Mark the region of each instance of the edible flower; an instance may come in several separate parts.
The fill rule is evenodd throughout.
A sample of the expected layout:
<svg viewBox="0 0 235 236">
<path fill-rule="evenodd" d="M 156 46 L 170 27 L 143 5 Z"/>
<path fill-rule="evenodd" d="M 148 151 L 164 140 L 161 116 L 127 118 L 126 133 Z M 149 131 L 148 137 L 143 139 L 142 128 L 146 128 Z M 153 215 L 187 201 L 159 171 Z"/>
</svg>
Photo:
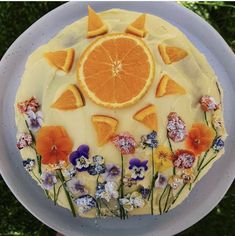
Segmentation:
<svg viewBox="0 0 235 236">
<path fill-rule="evenodd" d="M 212 116 L 212 124 L 214 128 L 217 132 L 220 132 L 223 128 L 223 122 L 220 116 L 218 116 L 215 112 Z"/>
<path fill-rule="evenodd" d="M 96 207 L 96 201 L 92 196 L 87 194 L 88 195 L 81 196 L 76 199 L 75 198 L 75 202 L 78 207 L 78 209 L 79 213 L 83 213 L 82 214 L 87 212 L 92 209 Z"/>
<path fill-rule="evenodd" d="M 144 186 L 139 186 L 138 191 L 142 196 L 143 199 L 145 199 L 149 196 L 150 192 L 150 189 L 148 188 L 142 187 Z"/>
<path fill-rule="evenodd" d="M 42 113 L 41 111 L 37 111 L 36 113 L 31 110 L 30 110 L 28 111 L 27 112 L 27 116 L 26 121 L 29 128 L 32 132 L 37 132 L 42 126 L 43 122 L 43 118 Z"/>
<path fill-rule="evenodd" d="M 156 131 L 152 131 L 152 132 L 146 135 L 141 136 L 141 140 L 140 144 L 143 149 L 147 148 L 145 147 L 153 148 L 157 148 L 158 144 L 157 137 L 157 133 Z"/>
<path fill-rule="evenodd" d="M 137 158 L 132 158 L 129 162 L 130 166 L 129 164 L 129 168 L 131 171 L 131 178 L 135 180 L 143 180 L 145 176 L 145 170 L 146 172 L 148 168 L 147 165 L 148 161 L 147 160 L 143 161 L 141 161 Z"/>
<path fill-rule="evenodd" d="M 124 176 L 123 181 L 125 187 L 127 187 L 131 188 L 132 186 L 137 184 L 137 180 L 131 179 L 133 178 L 129 175 L 125 175 L 127 176 Z"/>
<path fill-rule="evenodd" d="M 214 130 L 208 127 L 206 124 L 202 123 L 197 123 L 192 125 L 192 128 L 191 128 L 185 141 L 186 147 L 186 148 L 190 150 L 196 155 L 198 155 L 205 151 L 206 151 L 210 148 L 214 138 Z"/>
<path fill-rule="evenodd" d="M 136 191 L 132 192 L 134 193 L 128 194 L 123 198 L 119 199 L 119 202 L 123 207 L 126 211 L 131 211 L 135 208 L 143 208 L 145 205 L 145 201 L 142 196 L 141 193 L 140 193 Z"/>
<path fill-rule="evenodd" d="M 155 188 L 165 188 L 167 184 L 167 176 L 164 175 L 160 173 L 158 173 L 157 179 L 155 181 Z"/>
<path fill-rule="evenodd" d="M 19 136 L 19 138 L 16 145 L 18 149 L 22 149 L 23 148 L 31 145 L 32 143 L 32 136 L 28 133 L 21 133 Z"/>
<path fill-rule="evenodd" d="M 88 194 L 88 190 L 85 187 L 83 182 L 74 177 L 72 179 L 67 182 L 67 187 L 68 191 L 72 193 L 75 196 L 82 196 Z"/>
<path fill-rule="evenodd" d="M 178 189 L 181 185 L 182 187 L 183 182 L 182 178 L 176 175 L 174 175 L 169 178 L 168 183 L 173 189 L 174 190 Z"/>
<path fill-rule="evenodd" d="M 112 140 L 113 144 L 118 148 L 122 155 L 123 154 L 133 154 L 137 145 L 133 136 L 126 132 L 127 133 L 122 133 L 113 137 Z"/>
<path fill-rule="evenodd" d="M 173 166 L 172 161 L 172 155 L 173 155 L 170 149 L 166 147 L 161 145 L 160 147 L 159 145 L 154 154 L 154 160 L 157 172 L 163 172 L 167 169 Z"/>
<path fill-rule="evenodd" d="M 30 172 L 31 171 L 32 171 L 35 166 L 35 160 L 29 158 L 25 160 L 22 161 L 24 162 L 22 162 L 25 169 Z"/>
<path fill-rule="evenodd" d="M 67 132 L 63 126 L 43 126 L 39 131 L 36 138 L 36 148 L 37 152 L 41 155 L 43 164 L 57 164 L 61 161 L 63 161 L 67 162 L 69 153 L 71 153 L 72 149 L 73 146 L 72 141 L 68 135 Z"/>
<path fill-rule="evenodd" d="M 91 175 L 103 174 L 105 171 L 104 158 L 102 156 L 98 155 L 94 156 L 93 157 L 93 163 L 91 163 L 88 169 L 88 173 Z"/>
<path fill-rule="evenodd" d="M 121 171 L 120 167 L 114 164 L 108 164 L 106 165 L 105 174 L 104 172 L 103 176 L 106 181 L 111 181 L 118 177 L 119 175 L 120 177 Z"/>
<path fill-rule="evenodd" d="M 221 137 L 217 137 L 213 142 L 212 147 L 215 151 L 219 151 L 224 148 L 224 142 Z"/>
<path fill-rule="evenodd" d="M 63 175 L 71 179 L 72 178 L 76 176 L 77 172 L 76 167 L 73 166 L 72 168 L 68 169 L 66 168 L 62 170 Z"/>
<path fill-rule="evenodd" d="M 19 102 L 17 105 L 18 108 L 21 113 L 27 113 L 28 111 L 37 112 L 39 110 L 40 106 L 38 101 L 36 97 L 34 96 L 31 97 L 31 98 L 22 102 Z"/>
<path fill-rule="evenodd" d="M 118 187 L 117 183 L 113 181 L 108 181 L 110 182 L 102 183 L 98 183 L 95 196 L 96 196 L 97 199 L 105 199 L 109 203 L 112 198 L 117 199 L 119 195 L 118 191 Z"/>
<path fill-rule="evenodd" d="M 182 142 L 185 138 L 187 133 L 186 128 L 186 127 L 185 123 L 177 113 L 173 112 L 169 113 L 169 114 L 167 118 L 168 119 L 167 128 L 167 133 L 168 137 L 174 141 L 175 142 Z"/>
<path fill-rule="evenodd" d="M 87 145 L 80 145 L 77 150 L 71 153 L 69 157 L 70 162 L 76 167 L 79 172 L 86 171 L 88 170 L 90 163 L 89 159 L 88 161 L 89 155 L 89 146 Z"/>
<path fill-rule="evenodd" d="M 219 104 L 217 104 L 215 100 L 212 96 L 204 95 L 206 96 L 202 96 L 199 102 L 200 102 L 202 110 L 206 112 L 207 111 L 211 111 L 211 110 L 215 111 L 215 110 L 219 109 Z"/>
<path fill-rule="evenodd" d="M 181 176 L 182 179 L 184 184 L 192 183 L 194 179 L 194 177 L 192 169 L 184 169 Z"/>
<path fill-rule="evenodd" d="M 182 168 L 187 169 L 192 167 L 194 163 L 195 159 L 195 156 L 193 152 L 186 150 L 178 149 L 175 153 L 174 157 L 173 158 L 173 162 L 174 166 L 178 168 Z"/>
<path fill-rule="evenodd" d="M 48 190 L 52 189 L 57 182 L 57 179 L 55 175 L 51 172 L 43 172 L 41 176 L 42 182 L 42 187 L 47 190 Z"/>
</svg>

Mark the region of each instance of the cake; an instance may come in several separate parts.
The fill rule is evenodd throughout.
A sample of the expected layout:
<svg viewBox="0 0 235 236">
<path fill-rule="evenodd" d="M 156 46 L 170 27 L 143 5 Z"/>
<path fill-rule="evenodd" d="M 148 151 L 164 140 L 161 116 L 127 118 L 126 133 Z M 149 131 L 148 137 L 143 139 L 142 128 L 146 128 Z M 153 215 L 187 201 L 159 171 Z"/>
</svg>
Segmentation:
<svg viewBox="0 0 235 236">
<path fill-rule="evenodd" d="M 15 115 L 17 130 L 17 147 L 20 151 L 23 166 L 43 190 L 48 198 L 58 205 L 70 209 L 73 216 L 90 217 L 119 217 L 124 220 L 133 215 L 156 215 L 165 213 L 177 206 L 186 198 L 199 180 L 206 174 L 213 164 L 224 152 L 224 143 L 227 136 L 223 119 L 223 93 L 215 74 L 204 56 L 179 29 L 157 16 L 118 9 L 113 9 L 98 13 L 88 6 L 88 16 L 81 19 L 67 26 L 46 44 L 39 47 L 29 56 L 15 100 Z"/>
</svg>

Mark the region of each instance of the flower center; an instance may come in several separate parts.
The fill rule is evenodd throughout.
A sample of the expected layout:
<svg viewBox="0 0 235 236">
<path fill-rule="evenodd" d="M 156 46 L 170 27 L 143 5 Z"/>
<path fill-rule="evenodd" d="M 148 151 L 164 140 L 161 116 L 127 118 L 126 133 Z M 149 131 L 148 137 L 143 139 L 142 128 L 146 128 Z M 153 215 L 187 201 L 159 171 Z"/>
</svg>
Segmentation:
<svg viewBox="0 0 235 236">
<path fill-rule="evenodd" d="M 159 158 L 162 159 L 166 159 L 167 157 L 167 153 L 163 152 L 160 152 L 159 154 Z"/>
<path fill-rule="evenodd" d="M 122 70 L 122 66 L 121 61 L 113 61 L 112 68 L 112 72 L 113 76 L 117 76 L 120 72 Z"/>
<path fill-rule="evenodd" d="M 56 145 L 52 145 L 51 149 L 51 153 L 55 155 L 57 154 L 57 146 Z"/>
<path fill-rule="evenodd" d="M 196 139 L 198 138 L 194 139 L 194 143 L 197 145 L 201 144 L 200 143 L 200 139 Z"/>
</svg>

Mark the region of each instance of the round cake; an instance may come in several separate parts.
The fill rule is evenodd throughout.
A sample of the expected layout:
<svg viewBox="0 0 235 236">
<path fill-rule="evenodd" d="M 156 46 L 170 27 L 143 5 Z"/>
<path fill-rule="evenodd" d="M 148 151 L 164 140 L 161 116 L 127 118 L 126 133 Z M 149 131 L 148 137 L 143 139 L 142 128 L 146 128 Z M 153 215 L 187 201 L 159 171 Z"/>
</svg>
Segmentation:
<svg viewBox="0 0 235 236">
<path fill-rule="evenodd" d="M 197 182 L 205 175 L 212 165 L 224 152 L 224 142 L 227 136 L 223 120 L 223 94 L 215 74 L 206 59 L 179 29 L 157 16 L 118 9 L 113 9 L 98 13 L 88 6 L 88 16 L 81 19 L 67 26 L 46 44 L 41 46 L 29 56 L 15 100 L 15 111 L 17 132 L 17 145 L 23 160 L 23 166 L 42 188 L 46 196 L 57 205 L 70 209 L 73 215 L 92 218 L 110 216 L 125 219 L 132 215 L 162 214 L 174 208 L 187 197 Z"/>
</svg>

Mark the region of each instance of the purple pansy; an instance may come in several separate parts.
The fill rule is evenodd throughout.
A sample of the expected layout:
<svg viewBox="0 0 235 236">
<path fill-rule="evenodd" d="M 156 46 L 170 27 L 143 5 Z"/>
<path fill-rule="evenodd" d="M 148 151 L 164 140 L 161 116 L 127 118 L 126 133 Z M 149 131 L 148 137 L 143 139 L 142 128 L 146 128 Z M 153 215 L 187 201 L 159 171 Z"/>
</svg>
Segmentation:
<svg viewBox="0 0 235 236">
<path fill-rule="evenodd" d="M 85 187 L 83 182 L 74 177 L 72 179 L 67 182 L 67 187 L 70 193 L 71 192 L 73 195 L 78 196 L 82 196 L 88 194 L 88 190 Z"/>
<path fill-rule="evenodd" d="M 26 121 L 27 122 L 29 129 L 30 130 L 34 132 L 38 131 L 41 127 L 43 123 L 43 119 L 42 112 L 38 111 L 36 113 L 31 110 L 30 110 L 26 112 L 27 116 Z"/>
<path fill-rule="evenodd" d="M 143 161 L 142 161 L 137 158 L 132 158 L 129 163 L 130 165 L 129 164 L 129 168 L 131 171 L 131 178 L 135 180 L 143 180 L 145 175 L 145 171 L 148 169 L 147 165 L 148 161 L 147 160 Z"/>
<path fill-rule="evenodd" d="M 104 179 L 108 181 L 114 180 L 116 177 L 120 176 L 121 172 L 120 166 L 119 168 L 117 165 L 113 164 L 107 164 L 106 167 L 105 173 L 103 175 Z"/>
<path fill-rule="evenodd" d="M 42 186 L 43 188 L 48 190 L 52 189 L 55 184 L 57 183 L 57 179 L 55 175 L 51 172 L 43 172 L 41 176 L 42 182 Z"/>
<path fill-rule="evenodd" d="M 159 172 L 156 180 L 155 183 L 155 188 L 165 188 L 167 184 L 167 177 L 164 175 L 160 173 Z"/>
<path fill-rule="evenodd" d="M 90 163 L 89 159 L 88 161 L 89 155 L 89 146 L 87 145 L 80 145 L 77 150 L 71 153 L 69 157 L 70 162 L 74 165 L 79 172 L 86 171 L 88 170 Z"/>
<path fill-rule="evenodd" d="M 153 148 L 157 148 L 158 144 L 157 137 L 157 133 L 156 131 L 152 131 L 152 132 L 146 135 L 141 136 L 141 140 L 140 144 L 144 150 L 147 147 Z"/>
<path fill-rule="evenodd" d="M 150 193 L 150 189 L 148 188 L 142 187 L 144 186 L 139 186 L 138 192 L 141 193 L 141 194 L 144 200 L 145 199 L 149 196 Z"/>
<path fill-rule="evenodd" d="M 212 148 L 216 151 L 219 151 L 224 148 L 224 141 L 220 138 L 222 137 L 217 137 L 213 142 Z"/>
<path fill-rule="evenodd" d="M 30 172 L 31 171 L 32 171 L 35 166 L 35 160 L 29 158 L 25 160 L 22 161 L 24 162 L 22 162 L 25 169 Z"/>
</svg>

